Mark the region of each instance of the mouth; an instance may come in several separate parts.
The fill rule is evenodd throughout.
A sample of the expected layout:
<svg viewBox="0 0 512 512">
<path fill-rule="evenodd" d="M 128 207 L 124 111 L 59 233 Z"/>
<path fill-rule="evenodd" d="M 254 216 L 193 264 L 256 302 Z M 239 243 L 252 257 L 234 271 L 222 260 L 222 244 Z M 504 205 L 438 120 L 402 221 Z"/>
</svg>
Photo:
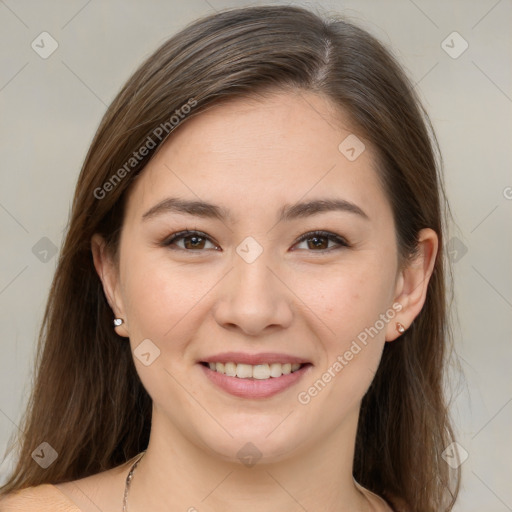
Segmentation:
<svg viewBox="0 0 512 512">
<path fill-rule="evenodd" d="M 221 362 L 201 361 L 198 365 L 210 383 L 224 392 L 237 397 L 249 399 L 258 399 L 269 398 L 290 388 L 300 381 L 311 369 L 313 365 L 309 363 L 278 363 L 278 362 L 255 364 L 238 363 L 234 361 Z"/>
</svg>

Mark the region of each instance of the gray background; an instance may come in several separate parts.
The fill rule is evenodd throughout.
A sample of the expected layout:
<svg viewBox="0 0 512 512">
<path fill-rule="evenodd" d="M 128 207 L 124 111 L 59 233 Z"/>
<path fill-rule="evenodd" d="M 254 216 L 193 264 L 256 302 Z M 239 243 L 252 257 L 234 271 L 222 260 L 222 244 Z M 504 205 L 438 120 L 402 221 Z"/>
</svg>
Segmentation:
<svg viewBox="0 0 512 512">
<path fill-rule="evenodd" d="M 452 412 L 457 427 L 459 443 L 469 455 L 463 466 L 463 488 L 456 511 L 512 512 L 512 433 L 511 335 L 512 331 L 512 232 L 511 228 L 512 200 L 511 146 L 512 104 L 512 4 L 511 0 L 453 1 L 396 0 L 385 2 L 373 1 L 291 2 L 325 11 L 336 11 L 362 26 L 390 46 L 411 77 L 433 121 L 444 157 L 447 190 L 455 219 L 449 234 L 453 251 L 456 293 L 455 338 L 464 376 L 455 382 Z M 0 363 L 0 477 L 2 484 L 13 461 L 3 456 L 10 436 L 17 428 L 31 386 L 36 337 L 57 258 L 53 252 L 61 244 L 76 179 L 95 130 L 105 110 L 131 72 L 164 40 L 196 17 L 228 7 L 259 4 L 263 2 L 209 0 L 165 1 L 28 1 L 0 0 L 0 145 L 1 151 L 0 226 L 2 238 L 0 261 L 0 312 L 2 344 Z M 59 43 L 56 51 L 44 60 L 31 46 L 45 30 Z M 455 30 L 470 45 L 464 53 L 453 58 L 463 47 L 462 39 L 447 38 Z M 50 48 L 49 39 L 45 39 L 45 50 Z"/>
</svg>

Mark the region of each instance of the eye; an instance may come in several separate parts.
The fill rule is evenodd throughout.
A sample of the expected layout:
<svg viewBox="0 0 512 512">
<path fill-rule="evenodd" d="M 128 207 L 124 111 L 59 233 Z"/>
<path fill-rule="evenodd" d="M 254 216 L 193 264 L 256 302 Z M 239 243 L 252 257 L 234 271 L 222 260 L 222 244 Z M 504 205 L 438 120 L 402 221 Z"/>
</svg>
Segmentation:
<svg viewBox="0 0 512 512">
<path fill-rule="evenodd" d="M 198 231 L 185 230 L 172 235 L 163 242 L 162 245 L 168 247 L 175 245 L 181 250 L 185 250 L 192 253 L 194 249 L 201 250 L 205 249 L 205 243 L 212 243 L 209 237 L 203 233 Z M 182 241 L 183 239 L 183 246 L 177 245 L 177 242 Z M 214 249 L 218 247 L 216 245 L 212 244 Z"/>
<path fill-rule="evenodd" d="M 297 243 L 306 242 L 307 244 L 307 248 L 318 249 L 312 252 L 320 252 L 329 251 L 337 248 L 346 247 L 350 247 L 346 240 L 336 234 L 324 231 L 315 231 L 313 232 L 307 233 L 301 236 L 297 242 Z M 339 247 L 329 247 L 329 242 L 335 242 Z"/>
<path fill-rule="evenodd" d="M 173 248 L 174 250 L 176 246 L 179 250 L 184 250 L 190 252 L 198 252 L 206 249 L 205 244 L 210 243 L 214 250 L 218 248 L 205 233 L 193 230 L 185 230 L 175 233 L 162 242 L 162 246 Z M 306 249 L 316 249 L 311 252 L 323 252 L 330 251 L 337 248 L 350 247 L 345 239 L 336 234 L 324 231 L 316 231 L 303 234 L 294 245 L 304 242 L 308 243 Z M 334 242 L 338 247 L 329 246 L 329 242 Z M 183 240 L 183 246 L 178 244 Z"/>
</svg>

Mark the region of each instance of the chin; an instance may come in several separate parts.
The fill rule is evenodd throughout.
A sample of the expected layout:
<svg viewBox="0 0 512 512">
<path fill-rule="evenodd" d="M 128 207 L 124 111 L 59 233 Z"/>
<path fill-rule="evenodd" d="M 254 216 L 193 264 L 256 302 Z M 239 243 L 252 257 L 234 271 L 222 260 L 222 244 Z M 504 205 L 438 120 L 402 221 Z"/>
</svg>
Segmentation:
<svg viewBox="0 0 512 512">
<path fill-rule="evenodd" d="M 248 466 L 258 463 L 277 463 L 290 457 L 304 445 L 309 436 L 304 433 L 302 435 L 290 428 L 291 424 L 284 426 L 288 419 L 281 424 L 283 417 L 276 421 L 263 421 L 257 426 L 246 423 L 236 428 L 232 425 L 226 428 L 233 437 L 226 433 L 224 435 L 220 426 L 214 437 L 211 430 L 203 435 L 199 434 L 202 439 L 202 444 L 206 446 L 212 454 L 227 462 L 241 463 Z"/>
</svg>

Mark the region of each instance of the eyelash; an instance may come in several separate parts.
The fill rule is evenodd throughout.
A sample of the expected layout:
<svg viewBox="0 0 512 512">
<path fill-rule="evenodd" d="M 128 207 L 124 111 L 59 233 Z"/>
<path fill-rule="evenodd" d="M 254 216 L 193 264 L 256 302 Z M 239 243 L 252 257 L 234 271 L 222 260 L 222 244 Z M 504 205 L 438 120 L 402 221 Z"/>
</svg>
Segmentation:
<svg viewBox="0 0 512 512">
<path fill-rule="evenodd" d="M 342 237 L 330 232 L 319 230 L 315 231 L 309 232 L 301 236 L 294 244 L 295 245 L 309 239 L 317 237 L 327 238 L 330 241 L 336 242 L 339 246 L 316 251 L 312 250 L 307 252 L 313 252 L 326 253 L 336 249 L 349 248 L 350 244 Z M 175 233 L 162 242 L 162 246 L 169 247 L 178 240 L 184 239 L 195 236 L 205 239 L 213 243 L 213 241 L 206 234 L 199 231 L 191 230 L 186 230 Z M 179 250 L 187 252 L 201 252 L 201 249 L 196 251 L 180 248 L 173 248 L 173 250 Z"/>
</svg>

